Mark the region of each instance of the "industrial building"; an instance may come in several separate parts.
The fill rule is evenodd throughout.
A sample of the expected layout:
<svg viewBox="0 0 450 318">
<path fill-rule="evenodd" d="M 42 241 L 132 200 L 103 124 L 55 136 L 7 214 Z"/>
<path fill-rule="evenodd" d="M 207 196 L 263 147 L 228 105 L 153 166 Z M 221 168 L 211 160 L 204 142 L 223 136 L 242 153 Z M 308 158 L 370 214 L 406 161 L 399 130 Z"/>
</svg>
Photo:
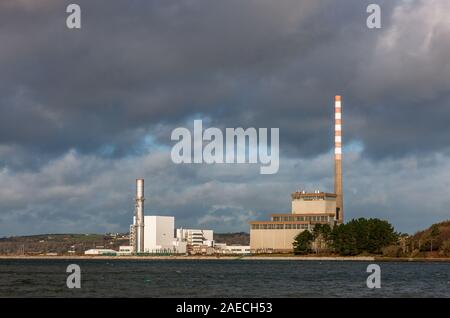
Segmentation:
<svg viewBox="0 0 450 318">
<path fill-rule="evenodd" d="M 144 216 L 144 179 L 136 179 L 136 186 L 135 209 L 133 220 L 133 223 L 130 227 L 130 245 L 133 253 L 157 253 L 162 251 L 169 252 L 177 252 L 177 246 L 174 246 L 175 218 L 172 216 Z"/>
<path fill-rule="evenodd" d="M 176 230 L 176 243 L 173 243 L 178 246 L 184 243 L 185 253 L 190 254 L 197 254 L 210 255 L 215 253 L 213 235 L 213 230 L 193 229 L 188 229 L 180 228 Z M 180 250 L 184 247 L 180 246 Z"/>
<path fill-rule="evenodd" d="M 250 245 L 252 252 L 258 253 L 269 252 L 291 252 L 293 248 L 292 244 L 296 236 L 304 230 L 312 230 L 316 224 L 329 224 L 332 226 L 343 223 L 344 219 L 343 200 L 342 173 L 342 111 L 341 96 L 335 96 L 335 138 L 334 161 L 335 166 L 334 181 L 334 193 L 328 193 L 317 191 L 310 193 L 303 191 L 295 192 L 291 194 L 291 213 L 287 214 L 272 214 L 269 221 L 250 221 Z"/>
<path fill-rule="evenodd" d="M 213 234 L 213 230 L 191 229 L 185 229 L 181 228 L 176 230 L 176 238 L 175 235 L 175 217 L 171 216 L 144 216 L 144 179 L 136 179 L 136 188 L 135 207 L 133 223 L 130 227 L 130 244 L 132 253 L 148 253 L 155 254 L 163 252 L 165 253 L 184 254 L 193 250 L 194 245 L 198 251 L 202 248 L 214 248 Z"/>
<path fill-rule="evenodd" d="M 107 256 L 112 255 L 116 255 L 117 251 L 110 249 L 89 249 L 84 252 L 85 255 L 100 256 L 102 255 Z"/>
<path fill-rule="evenodd" d="M 173 250 L 174 233 L 175 225 L 175 218 L 172 216 L 144 216 L 144 253 L 152 253 L 161 250 Z"/>
<path fill-rule="evenodd" d="M 216 253 L 227 254 L 225 255 L 237 254 L 239 255 L 250 254 L 251 252 L 250 246 L 246 245 L 228 245 L 224 244 L 224 246 L 220 248 L 216 248 Z"/>
<path fill-rule="evenodd" d="M 85 250 L 85 255 L 94 255 L 123 256 L 141 254 L 157 254 L 161 255 L 174 254 L 200 254 L 204 255 L 221 254 L 245 254 L 250 250 L 250 246 L 228 247 L 224 244 L 221 244 L 215 249 L 214 234 L 213 230 L 199 229 L 188 229 L 180 228 L 175 231 L 175 217 L 171 216 L 144 216 L 144 179 L 136 179 L 136 189 L 135 206 L 133 220 L 133 224 L 130 225 L 129 246 L 120 246 L 118 251 L 101 247 L 94 249 Z"/>
<path fill-rule="evenodd" d="M 213 230 L 191 229 L 187 229 L 179 228 L 181 229 L 177 229 L 176 238 L 181 241 L 186 241 L 188 246 L 189 245 L 194 246 L 205 245 L 213 247 L 214 243 L 213 238 Z"/>
<path fill-rule="evenodd" d="M 132 247 L 134 253 L 156 253 L 164 251 L 167 252 L 176 252 L 174 245 L 175 217 L 171 216 L 143 216 L 144 229 L 142 237 L 143 245 L 142 249 L 139 249 L 138 240 L 134 238 L 139 234 L 132 231 L 139 230 L 136 219 L 137 218 L 133 218 L 134 222 L 130 227 L 131 232 L 130 235 L 130 244 Z"/>
</svg>

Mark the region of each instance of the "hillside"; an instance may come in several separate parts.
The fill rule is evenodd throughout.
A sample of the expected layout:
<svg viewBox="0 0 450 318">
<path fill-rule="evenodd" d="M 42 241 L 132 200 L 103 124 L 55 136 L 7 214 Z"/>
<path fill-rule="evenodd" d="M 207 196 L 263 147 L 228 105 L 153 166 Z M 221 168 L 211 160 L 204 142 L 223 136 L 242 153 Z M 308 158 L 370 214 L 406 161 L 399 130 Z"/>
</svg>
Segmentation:
<svg viewBox="0 0 450 318">
<path fill-rule="evenodd" d="M 128 233 L 122 234 L 47 234 L 27 236 L 17 236 L 0 238 L 0 255 L 37 255 L 57 253 L 58 255 L 66 254 L 83 255 L 85 250 L 93 248 L 104 248 L 118 250 L 120 245 L 129 245 Z M 219 243 L 225 243 L 228 245 L 238 244 L 237 245 L 249 245 L 249 234 L 242 232 L 240 233 L 214 233 L 214 239 Z"/>
<path fill-rule="evenodd" d="M 408 242 L 412 249 L 416 253 L 427 253 L 436 256 L 450 256 L 450 220 L 449 220 L 434 224 L 428 228 L 422 231 L 418 232 L 409 238 Z"/>
<path fill-rule="evenodd" d="M 41 234 L 43 235 L 21 236 L 17 236 L 0 238 L 0 255 L 18 255 L 25 254 L 30 255 L 47 254 L 49 253 L 82 255 L 85 250 L 92 248 L 102 248 L 117 249 L 121 245 L 128 245 L 129 240 L 127 234 L 107 234 L 103 235 L 99 234 Z"/>
<path fill-rule="evenodd" d="M 225 243 L 228 245 L 249 245 L 250 243 L 250 236 L 248 233 L 242 232 L 239 232 L 235 233 L 214 233 L 214 238 L 215 242 L 220 243 Z"/>
</svg>

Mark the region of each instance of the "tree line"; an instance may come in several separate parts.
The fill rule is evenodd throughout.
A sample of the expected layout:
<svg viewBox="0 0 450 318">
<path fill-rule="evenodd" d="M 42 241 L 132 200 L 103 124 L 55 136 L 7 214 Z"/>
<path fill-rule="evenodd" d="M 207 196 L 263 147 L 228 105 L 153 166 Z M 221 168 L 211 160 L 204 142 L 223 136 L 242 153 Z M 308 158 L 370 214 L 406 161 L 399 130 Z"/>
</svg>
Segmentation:
<svg viewBox="0 0 450 318">
<path fill-rule="evenodd" d="M 304 231 L 297 235 L 294 240 L 293 246 L 295 254 L 308 254 L 314 251 L 326 251 L 344 256 L 348 256 L 357 255 L 362 253 L 381 254 L 384 248 L 398 242 L 399 234 L 395 232 L 393 226 L 386 221 L 374 218 L 369 219 L 359 218 L 344 224 L 337 225 L 332 228 L 329 224 L 316 224 L 312 231 Z"/>
</svg>

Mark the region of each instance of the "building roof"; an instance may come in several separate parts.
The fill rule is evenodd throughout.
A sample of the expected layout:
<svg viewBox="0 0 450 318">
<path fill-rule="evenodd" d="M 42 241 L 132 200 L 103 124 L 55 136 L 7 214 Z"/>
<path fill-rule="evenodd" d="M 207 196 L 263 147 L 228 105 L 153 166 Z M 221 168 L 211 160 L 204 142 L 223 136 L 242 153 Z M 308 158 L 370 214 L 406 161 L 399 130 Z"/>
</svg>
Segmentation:
<svg viewBox="0 0 450 318">
<path fill-rule="evenodd" d="M 296 199 L 305 198 L 311 199 L 318 198 L 316 199 L 331 198 L 335 198 L 338 196 L 334 193 L 319 192 L 313 193 L 309 193 L 302 191 L 296 191 L 298 192 L 293 192 L 291 195 L 292 199 Z"/>
</svg>

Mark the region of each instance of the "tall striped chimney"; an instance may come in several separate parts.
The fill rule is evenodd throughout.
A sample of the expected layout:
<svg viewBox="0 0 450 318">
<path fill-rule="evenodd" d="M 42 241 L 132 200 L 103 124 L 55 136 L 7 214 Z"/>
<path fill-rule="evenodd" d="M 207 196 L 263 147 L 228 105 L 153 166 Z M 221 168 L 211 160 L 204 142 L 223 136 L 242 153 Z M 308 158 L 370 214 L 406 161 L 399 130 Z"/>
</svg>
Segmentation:
<svg viewBox="0 0 450 318">
<path fill-rule="evenodd" d="M 337 95 L 335 97 L 335 165 L 334 188 L 334 192 L 336 195 L 336 218 L 338 223 L 343 223 L 344 219 L 343 208 L 343 196 L 342 173 L 342 113 L 341 96 Z"/>
</svg>

